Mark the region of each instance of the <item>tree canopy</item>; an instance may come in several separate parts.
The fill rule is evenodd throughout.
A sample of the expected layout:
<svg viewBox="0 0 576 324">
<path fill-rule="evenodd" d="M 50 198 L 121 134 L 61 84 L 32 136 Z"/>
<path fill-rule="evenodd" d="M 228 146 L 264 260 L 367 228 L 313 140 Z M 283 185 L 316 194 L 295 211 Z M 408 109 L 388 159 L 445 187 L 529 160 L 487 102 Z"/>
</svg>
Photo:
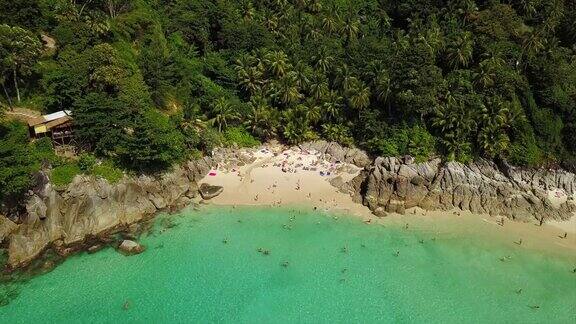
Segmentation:
<svg viewBox="0 0 576 324">
<path fill-rule="evenodd" d="M 0 68 L 4 103 L 21 95 L 21 103 L 48 112 L 70 108 L 79 127 L 79 135 L 98 156 L 115 160 L 126 168 L 138 170 L 163 169 L 199 150 L 238 136 L 219 136 L 231 129 L 238 134 L 239 127 L 260 140 L 276 138 L 292 143 L 323 138 L 366 149 L 373 154 L 390 155 L 412 154 L 423 160 L 435 155 L 451 160 L 467 161 L 478 157 L 505 159 L 519 165 L 532 166 L 561 163 L 571 166 L 576 157 L 576 5 L 571 0 L 400 0 L 214 0 L 36 0 L 16 1 L 0 0 Z M 47 35 L 56 41 L 56 50 L 39 52 L 40 35 Z"/>
</svg>

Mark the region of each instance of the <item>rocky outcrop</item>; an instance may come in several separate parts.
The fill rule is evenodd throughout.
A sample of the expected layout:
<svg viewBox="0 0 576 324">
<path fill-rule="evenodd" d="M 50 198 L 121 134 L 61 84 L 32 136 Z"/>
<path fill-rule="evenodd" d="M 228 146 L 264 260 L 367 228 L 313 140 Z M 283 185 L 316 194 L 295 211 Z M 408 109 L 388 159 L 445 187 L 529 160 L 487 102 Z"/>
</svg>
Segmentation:
<svg viewBox="0 0 576 324">
<path fill-rule="evenodd" d="M 221 186 L 215 186 L 204 183 L 200 185 L 199 191 L 203 199 L 208 200 L 218 196 L 219 195 L 223 192 L 224 188 Z"/>
<path fill-rule="evenodd" d="M 84 248 L 91 248 L 95 251 L 107 242 L 107 235 L 126 228 L 152 216 L 162 210 L 178 209 L 190 204 L 200 192 L 206 200 L 222 192 L 222 187 L 199 190 L 198 183 L 210 170 L 218 164 L 226 168 L 233 168 L 254 162 L 255 158 L 246 150 L 216 149 L 211 156 L 176 167 L 171 171 L 158 176 L 142 175 L 138 177 L 124 177 L 119 183 L 111 184 L 104 180 L 86 176 L 77 176 L 67 188 L 60 190 L 51 185 L 48 178 L 44 173 L 36 176 L 38 185 L 26 203 L 26 214 L 21 217 L 19 225 L 0 215 L 0 242 L 4 242 L 8 250 L 8 265 L 13 268 L 26 265 L 50 246 L 58 255 L 65 256 L 73 252 L 85 243 L 90 243 Z"/>
<path fill-rule="evenodd" d="M 17 224 L 16 224 L 5 216 L 0 215 L 0 242 L 1 242 L 10 234 L 17 228 Z"/>
<path fill-rule="evenodd" d="M 403 213 L 407 208 L 420 207 L 427 210 L 446 210 L 454 208 L 480 213 L 506 216 L 510 218 L 525 221 L 547 219 L 565 220 L 569 218 L 576 209 L 572 198 L 576 189 L 576 179 L 574 174 L 564 171 L 536 170 L 525 170 L 512 167 L 503 163 L 499 165 L 483 160 L 465 165 L 457 162 L 443 163 L 438 159 L 422 163 L 414 163 L 412 158 L 388 158 L 378 157 L 372 166 L 351 181 L 339 186 L 354 195 L 356 200 L 363 202 L 378 216 L 383 216 L 390 212 Z M 567 199 L 555 204 L 548 198 L 548 191 L 561 190 Z"/>
<path fill-rule="evenodd" d="M 66 251 L 66 247 L 81 244 L 88 238 L 101 236 L 114 231 L 119 228 L 126 227 L 153 215 L 160 210 L 178 208 L 188 205 L 198 194 L 197 181 L 204 177 L 216 163 L 213 158 L 205 158 L 175 168 L 171 171 L 160 176 L 152 176 L 126 177 L 117 184 L 111 184 L 104 180 L 80 175 L 63 191 L 59 191 L 48 182 L 29 199 L 26 206 L 27 214 L 19 225 L 4 225 L 8 220 L 4 218 L 0 221 L 3 228 L 10 227 L 9 234 L 4 234 L 8 247 L 8 262 L 11 267 L 24 266 L 48 247 L 57 245 L 59 251 Z"/>
</svg>

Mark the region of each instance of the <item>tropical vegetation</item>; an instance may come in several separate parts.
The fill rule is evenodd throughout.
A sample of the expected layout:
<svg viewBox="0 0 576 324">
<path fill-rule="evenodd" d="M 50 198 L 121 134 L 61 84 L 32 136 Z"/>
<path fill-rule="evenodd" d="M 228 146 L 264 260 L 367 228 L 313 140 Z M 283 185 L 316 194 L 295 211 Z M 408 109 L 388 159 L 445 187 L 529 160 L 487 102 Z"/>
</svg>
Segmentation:
<svg viewBox="0 0 576 324">
<path fill-rule="evenodd" d="M 74 114 L 78 137 L 96 157 L 132 171 L 159 171 L 200 152 L 209 152 L 219 144 L 254 145 L 255 141 L 277 139 L 293 144 L 322 138 L 360 147 L 376 155 L 415 155 L 420 161 L 435 156 L 466 162 L 475 158 L 502 159 L 521 166 L 572 165 L 576 155 L 576 1 L 565 0 L 213 0 L 0 0 L 0 84 L 4 108 L 25 107 L 50 112 L 69 108 Z M 13 122 L 5 121 L 1 133 L 0 179 L 3 195 L 10 195 L 30 180 L 23 175 L 35 169 L 35 164 L 16 160 L 31 149 Z"/>
</svg>

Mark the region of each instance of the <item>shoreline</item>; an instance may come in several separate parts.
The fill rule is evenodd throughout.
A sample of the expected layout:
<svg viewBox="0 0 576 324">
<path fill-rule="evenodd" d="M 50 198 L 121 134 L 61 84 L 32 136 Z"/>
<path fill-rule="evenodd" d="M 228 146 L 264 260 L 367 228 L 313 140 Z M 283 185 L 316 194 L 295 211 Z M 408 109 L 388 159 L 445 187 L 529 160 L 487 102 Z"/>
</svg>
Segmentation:
<svg viewBox="0 0 576 324">
<path fill-rule="evenodd" d="M 370 160 L 366 153 L 353 148 L 344 148 L 336 143 L 313 142 L 291 147 L 274 143 L 247 149 L 217 149 L 211 157 L 206 157 L 177 166 L 171 172 L 155 176 L 126 177 L 117 184 L 111 184 L 104 180 L 80 175 L 64 191 L 56 191 L 49 183 L 29 200 L 26 207 L 28 216 L 25 222 L 10 229 L 5 234 L 4 247 L 8 253 L 7 270 L 25 268 L 48 251 L 64 256 L 86 248 L 82 246 L 95 239 L 105 244 L 107 232 L 116 228 L 137 228 L 146 220 L 165 211 L 175 212 L 194 204 L 264 206 L 269 207 L 295 205 L 357 217 L 370 225 L 379 223 L 404 222 L 420 215 L 426 221 L 471 214 L 480 222 L 470 223 L 472 227 L 488 224 L 501 228 L 498 222 L 505 221 L 504 229 L 517 228 L 522 236 L 536 237 L 547 246 L 565 246 L 569 249 L 576 248 L 576 218 L 563 222 L 550 220 L 568 218 L 576 208 L 572 198 L 561 192 L 576 194 L 572 188 L 574 174 L 552 174 L 549 178 L 534 172 L 535 180 L 518 182 L 519 176 L 523 179 L 530 174 L 519 173 L 504 175 L 492 165 L 476 170 L 479 165 L 465 166 L 452 164 L 440 167 L 437 161 L 420 164 L 394 158 Z M 534 225 L 536 215 L 547 215 L 548 221 L 543 227 Z M 516 205 L 523 194 L 534 200 L 528 205 Z M 549 197 L 563 199 L 552 203 L 560 204 L 560 209 L 551 206 Z M 496 216 L 490 216 L 494 210 L 508 212 L 512 209 L 512 213 Z M 207 192 L 198 187 L 205 183 L 211 188 Z M 438 185 L 436 176 L 446 182 L 446 186 Z M 486 177 L 483 172 L 495 172 L 496 176 Z M 478 184 L 487 186 L 487 190 L 479 190 Z M 538 191 L 538 196 L 530 196 L 532 191 Z M 432 183 L 422 177 L 433 177 Z M 567 238 L 557 241 L 566 232 Z M 510 236 L 519 236 L 506 230 Z"/>
<path fill-rule="evenodd" d="M 243 166 L 219 166 L 211 170 L 211 174 L 198 181 L 206 184 L 223 187 L 223 193 L 203 203 L 215 206 L 246 206 L 281 207 L 298 206 L 333 213 L 341 213 L 360 218 L 368 225 L 381 225 L 411 222 L 422 224 L 433 222 L 462 222 L 473 229 L 483 227 L 488 231 L 493 231 L 501 238 L 510 237 L 509 242 L 523 240 L 524 246 L 550 252 L 559 248 L 576 253 L 576 217 L 572 217 L 569 221 L 554 221 L 540 226 L 534 222 L 522 222 L 510 220 L 504 217 L 479 214 L 457 209 L 428 211 L 417 207 L 406 210 L 405 214 L 390 213 L 385 217 L 378 217 L 366 206 L 353 200 L 350 194 L 342 192 L 329 182 L 339 176 L 345 183 L 358 175 L 362 169 L 356 166 L 343 162 L 337 166 L 322 159 L 321 155 L 312 151 L 302 153 L 295 149 L 277 145 L 252 150 L 255 161 Z M 319 165 L 325 169 L 306 170 L 308 165 Z M 327 170 L 331 170 L 329 177 L 320 174 Z M 567 238 L 561 238 L 564 233 L 568 233 Z M 504 220 L 503 227 L 500 220 Z"/>
</svg>

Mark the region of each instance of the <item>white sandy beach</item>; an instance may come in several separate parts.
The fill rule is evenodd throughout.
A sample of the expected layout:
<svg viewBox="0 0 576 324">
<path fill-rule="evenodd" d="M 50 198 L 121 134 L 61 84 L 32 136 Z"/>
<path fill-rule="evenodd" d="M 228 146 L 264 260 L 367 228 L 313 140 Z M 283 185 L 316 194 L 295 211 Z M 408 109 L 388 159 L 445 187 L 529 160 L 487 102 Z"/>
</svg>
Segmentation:
<svg viewBox="0 0 576 324">
<path fill-rule="evenodd" d="M 349 195 L 339 191 L 328 182 L 339 175 L 345 181 L 352 180 L 362 169 L 346 163 L 331 163 L 323 159 L 322 155 L 316 152 L 291 149 L 278 145 L 272 145 L 246 151 L 247 154 L 256 158 L 254 163 L 239 167 L 227 165 L 213 170 L 200 182 L 224 187 L 224 192 L 207 203 L 218 205 L 257 205 L 268 206 L 301 205 L 321 210 L 339 212 L 360 217 L 369 225 L 393 223 L 411 223 L 434 228 L 434 221 L 440 226 L 445 221 L 455 221 L 472 230 L 483 228 L 503 238 L 509 237 L 510 242 L 522 240 L 524 245 L 544 249 L 560 247 L 576 250 L 576 216 L 567 222 L 551 222 L 542 226 L 536 226 L 536 224 L 515 222 L 505 219 L 503 227 L 499 221 L 503 218 L 486 215 L 476 215 L 466 211 L 427 211 L 417 208 L 409 209 L 405 215 L 392 214 L 384 218 L 375 217 L 367 207 L 353 201 Z M 557 203 L 563 198 L 551 192 L 550 197 Z M 565 232 L 569 234 L 566 238 L 562 238 Z"/>
<path fill-rule="evenodd" d="M 320 154 L 316 152 L 297 151 L 293 149 L 285 149 L 280 146 L 272 146 L 268 148 L 262 148 L 254 151 L 253 156 L 257 158 L 254 163 L 242 167 L 227 169 L 223 167 L 211 171 L 211 175 L 206 176 L 200 183 L 224 186 L 224 192 L 209 202 L 222 205 L 269 205 L 267 206 L 305 204 L 321 209 L 346 212 L 369 219 L 374 217 L 368 208 L 360 204 L 354 203 L 349 195 L 339 191 L 329 183 L 330 179 L 341 176 L 344 181 L 350 180 L 360 172 L 360 168 L 346 163 L 331 163 L 322 159 Z"/>
</svg>

